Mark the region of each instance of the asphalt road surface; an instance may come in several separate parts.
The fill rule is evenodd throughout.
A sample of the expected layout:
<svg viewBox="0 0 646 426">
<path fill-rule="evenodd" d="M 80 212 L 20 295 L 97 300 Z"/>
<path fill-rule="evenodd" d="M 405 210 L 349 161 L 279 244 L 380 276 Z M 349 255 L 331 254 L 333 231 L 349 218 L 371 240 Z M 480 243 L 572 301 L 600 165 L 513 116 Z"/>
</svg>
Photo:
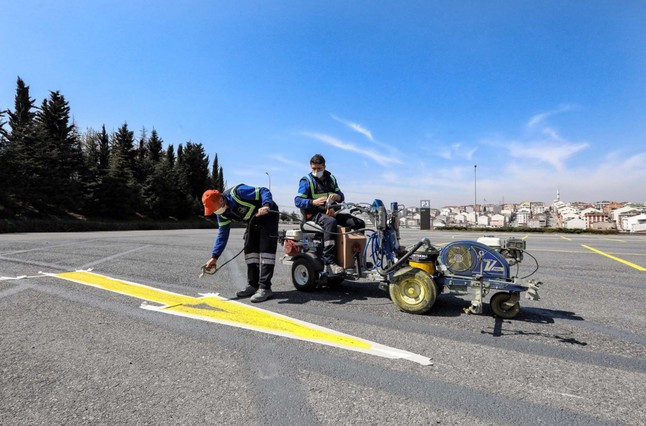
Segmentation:
<svg viewBox="0 0 646 426">
<path fill-rule="evenodd" d="M 200 266 L 209 258 L 216 230 L 161 231 L 0 235 L 0 425 L 102 424 L 415 425 L 442 424 L 499 425 L 646 424 L 646 236 L 617 235 L 514 234 L 527 240 L 527 248 L 541 266 L 532 277 L 542 281 L 539 302 L 521 298 L 521 314 L 509 321 L 492 316 L 486 296 L 483 315 L 465 315 L 471 297 L 441 294 L 429 314 L 413 315 L 400 312 L 375 283 L 345 282 L 341 287 L 302 294 L 292 287 L 289 266 L 278 264 L 274 281 L 275 299 L 254 306 L 268 312 L 251 311 L 248 298 L 233 303 L 212 297 L 190 308 L 217 316 L 228 310 L 217 303 L 241 308 L 228 316 L 232 323 L 205 320 L 186 314 L 189 305 L 206 293 L 217 293 L 226 300 L 246 285 L 246 269 L 241 255 L 214 275 L 198 278 Z M 295 320 L 431 360 L 432 366 L 404 358 L 395 358 L 271 334 L 272 318 Z M 459 239 L 474 239 L 483 234 L 436 232 L 403 229 L 402 243 L 412 243 L 425 236 L 438 246 Z M 57 274 L 89 269 L 109 281 L 103 287 L 66 279 Z M 242 230 L 234 230 L 220 264 L 241 251 Z M 156 298 L 185 297 L 165 312 Z M 260 321 L 267 332 L 238 326 L 246 321 Z M 532 259 L 526 256 L 521 271 L 531 271 Z"/>
</svg>

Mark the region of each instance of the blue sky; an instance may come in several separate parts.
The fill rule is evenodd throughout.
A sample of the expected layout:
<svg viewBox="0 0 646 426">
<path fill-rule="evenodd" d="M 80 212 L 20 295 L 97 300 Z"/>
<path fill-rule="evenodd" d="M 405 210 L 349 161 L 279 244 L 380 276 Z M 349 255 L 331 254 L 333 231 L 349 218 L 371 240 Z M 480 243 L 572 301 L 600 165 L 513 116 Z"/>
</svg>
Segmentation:
<svg viewBox="0 0 646 426">
<path fill-rule="evenodd" d="M 323 154 L 350 202 L 370 202 L 375 198 L 419 207 L 420 200 L 431 200 L 432 207 L 490 202 L 553 201 L 558 188 L 564 201 L 646 201 L 646 1 L 603 1 L 335 1 L 213 1 L 5 0 L 0 11 L 0 109 L 13 108 L 16 78 L 22 77 L 39 105 L 55 89 L 68 99 L 77 127 L 115 130 L 125 122 L 137 133 L 155 128 L 166 144 L 203 143 L 211 159 L 217 153 L 228 183 L 270 186 L 282 209 L 291 209 L 299 180 L 309 169 L 309 158 L 315 153 Z"/>
</svg>

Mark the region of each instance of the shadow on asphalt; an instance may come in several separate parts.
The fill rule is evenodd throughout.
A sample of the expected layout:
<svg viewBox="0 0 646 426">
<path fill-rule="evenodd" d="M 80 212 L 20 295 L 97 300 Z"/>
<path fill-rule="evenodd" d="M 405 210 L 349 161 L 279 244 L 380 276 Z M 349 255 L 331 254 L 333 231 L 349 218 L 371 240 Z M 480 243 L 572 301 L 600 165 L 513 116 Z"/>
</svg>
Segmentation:
<svg viewBox="0 0 646 426">
<path fill-rule="evenodd" d="M 388 293 L 379 289 L 377 283 L 364 282 L 358 283 L 347 281 L 339 285 L 330 287 L 325 286 L 308 292 L 296 290 L 274 292 L 274 298 L 281 304 L 304 304 L 313 301 L 317 301 L 328 302 L 334 304 L 344 304 L 355 301 L 378 299 L 382 299 L 389 304 L 392 303 L 389 298 Z"/>
</svg>

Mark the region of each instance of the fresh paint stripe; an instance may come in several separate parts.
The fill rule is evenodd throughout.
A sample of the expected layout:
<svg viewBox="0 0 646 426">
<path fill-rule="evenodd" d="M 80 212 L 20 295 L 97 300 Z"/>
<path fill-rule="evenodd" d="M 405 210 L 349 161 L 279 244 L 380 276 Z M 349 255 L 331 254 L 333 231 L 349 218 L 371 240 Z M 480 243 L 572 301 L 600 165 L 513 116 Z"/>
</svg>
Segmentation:
<svg viewBox="0 0 646 426">
<path fill-rule="evenodd" d="M 570 241 L 573 239 L 570 238 L 566 238 L 568 237 L 561 236 L 562 239 Z"/>
<path fill-rule="evenodd" d="M 646 271 L 646 268 L 614 256 L 601 251 L 586 245 L 581 244 L 583 247 L 588 249 L 594 252 L 607 257 L 614 260 L 629 266 L 641 271 Z"/>
<path fill-rule="evenodd" d="M 221 297 L 216 294 L 206 294 L 196 298 L 175 293 L 140 284 L 112 278 L 87 271 L 78 271 L 46 275 L 145 300 L 141 308 L 174 315 L 222 324 L 231 326 L 335 347 L 393 359 L 406 359 L 424 365 L 432 365 L 429 358 L 409 352 L 386 346 L 265 310 Z M 157 303 L 161 306 L 152 306 L 145 302 Z"/>
</svg>

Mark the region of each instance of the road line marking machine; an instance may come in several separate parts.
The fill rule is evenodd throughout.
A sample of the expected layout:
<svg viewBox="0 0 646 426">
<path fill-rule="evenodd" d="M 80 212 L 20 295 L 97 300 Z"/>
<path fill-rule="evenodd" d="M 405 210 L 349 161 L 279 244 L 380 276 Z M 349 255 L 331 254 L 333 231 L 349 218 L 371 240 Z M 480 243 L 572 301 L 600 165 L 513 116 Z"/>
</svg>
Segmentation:
<svg viewBox="0 0 646 426">
<path fill-rule="evenodd" d="M 345 271 L 335 275 L 326 272 L 322 261 L 323 239 L 324 230 L 314 222 L 302 221 L 299 229 L 280 231 L 279 240 L 284 249 L 283 264 L 290 265 L 293 285 L 300 291 L 310 291 L 323 286 L 336 286 L 345 280 L 357 280 L 379 283 L 379 287 L 388 291 L 392 301 L 402 311 L 419 314 L 429 311 L 435 302 L 438 294 L 445 292 L 461 295 L 472 293 L 471 305 L 463 310 L 470 314 L 480 314 L 483 310 L 483 298 L 493 291 L 489 304 L 494 314 L 507 319 L 515 317 L 520 311 L 520 292 L 526 292 L 527 299 L 538 300 L 539 281 L 526 279 L 538 270 L 538 261 L 526 251 L 526 242 L 518 238 L 481 237 L 477 241 L 467 240 L 451 242 L 439 249 L 433 246 L 428 238 L 423 238 L 415 244 L 405 248 L 400 246 L 399 223 L 400 214 L 397 203 L 392 203 L 389 212 L 381 200 L 374 200 L 373 204 L 340 204 L 331 206 L 334 210 L 367 215 L 373 227 L 352 231 L 341 227 L 336 236 L 337 262 Z M 525 253 L 536 263 L 533 272 L 523 277 L 517 277 Z"/>
</svg>

